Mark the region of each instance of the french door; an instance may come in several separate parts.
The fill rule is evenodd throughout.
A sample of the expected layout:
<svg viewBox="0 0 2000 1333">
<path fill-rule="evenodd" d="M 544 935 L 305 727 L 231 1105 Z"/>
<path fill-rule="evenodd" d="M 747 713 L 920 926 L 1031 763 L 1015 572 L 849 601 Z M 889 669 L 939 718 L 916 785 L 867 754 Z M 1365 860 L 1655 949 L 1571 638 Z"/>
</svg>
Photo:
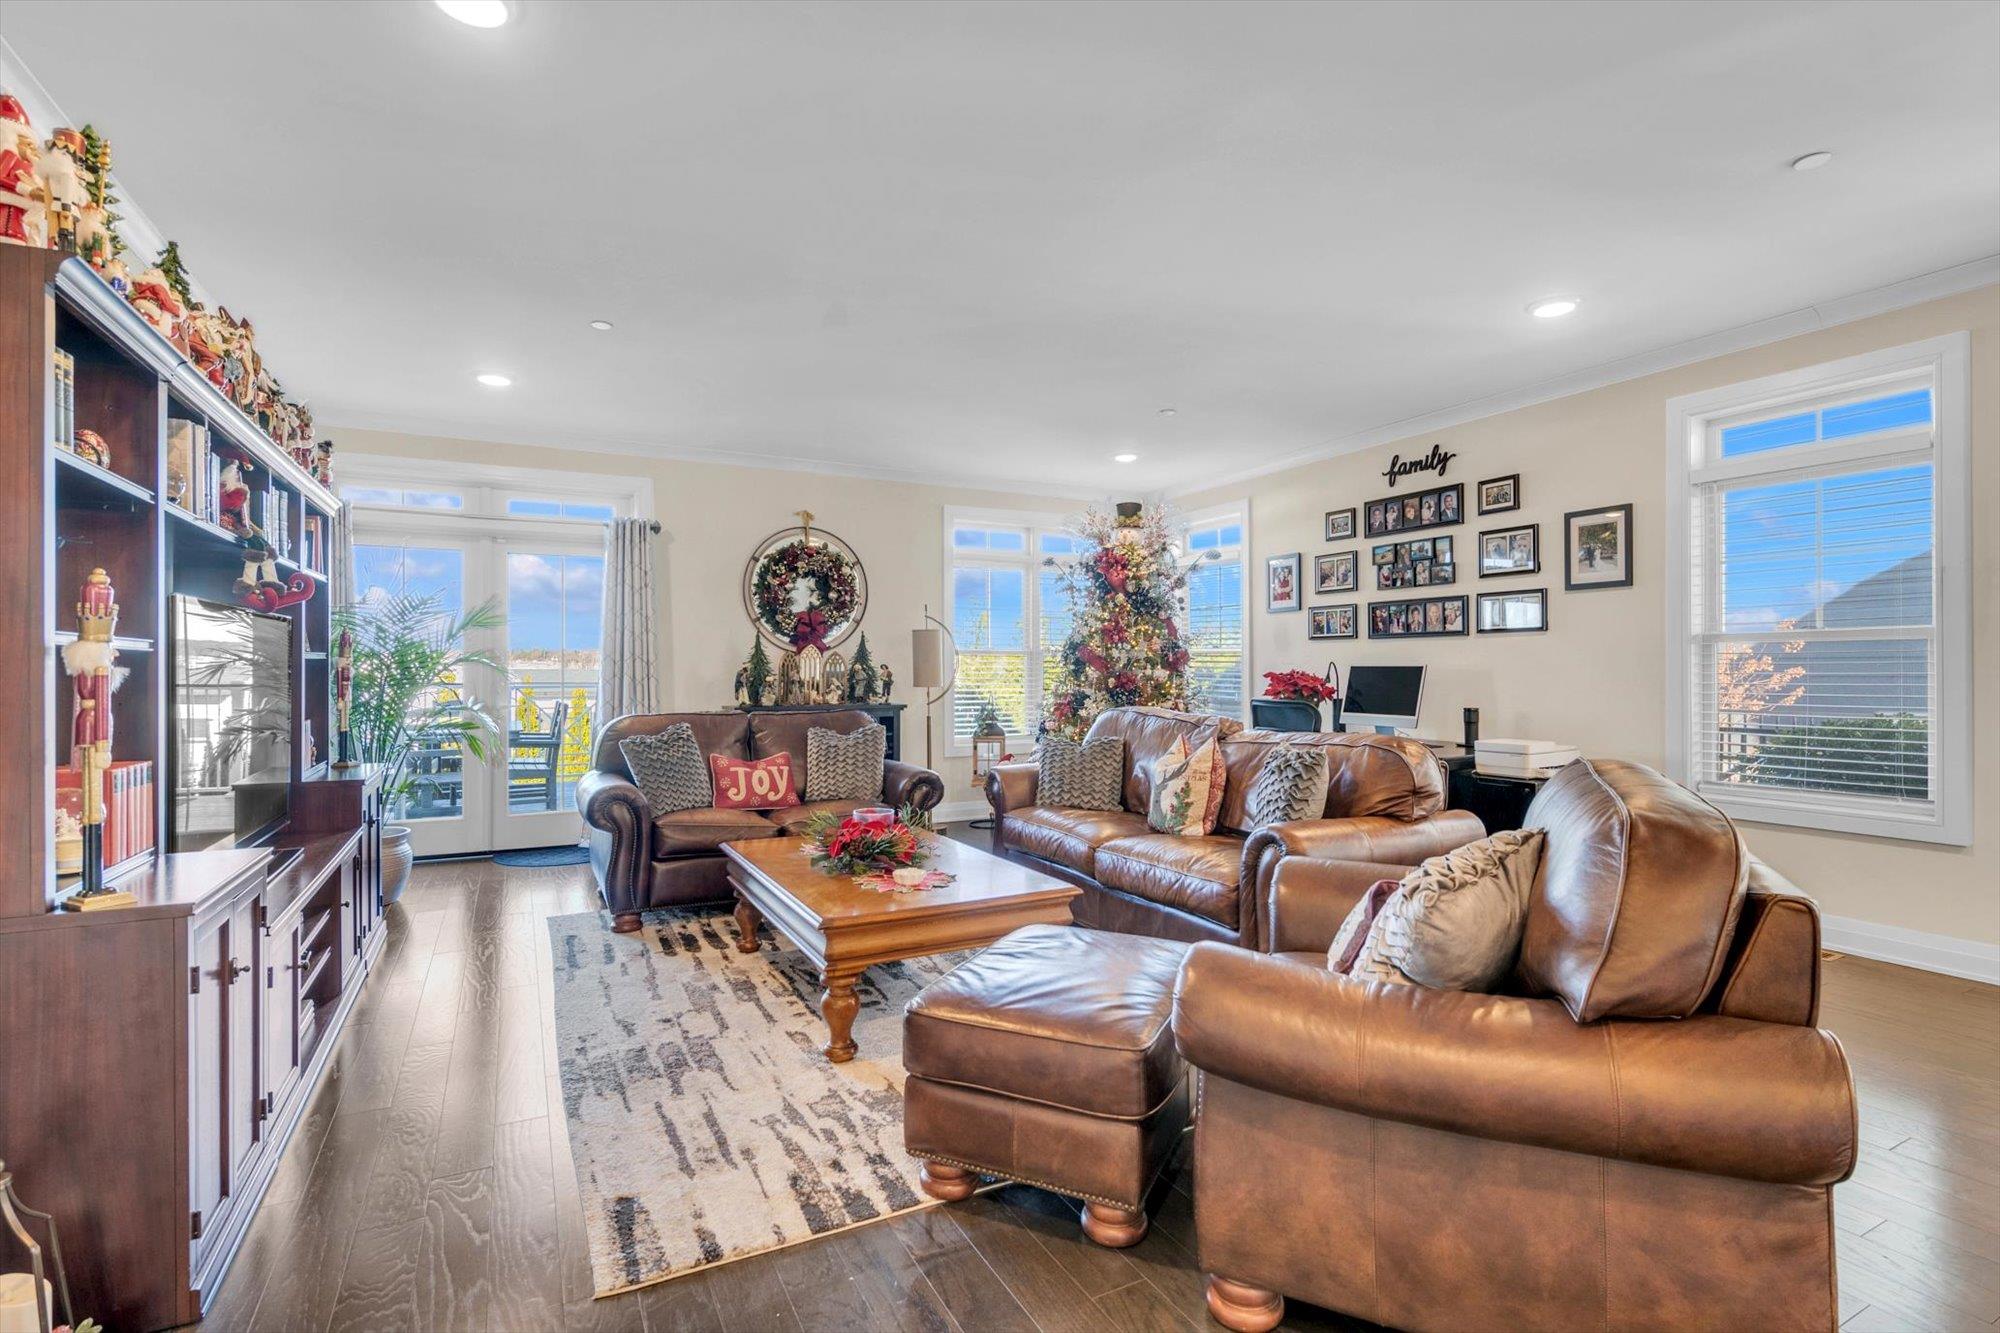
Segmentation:
<svg viewBox="0 0 2000 1333">
<path fill-rule="evenodd" d="M 452 674 L 436 688 L 438 703 L 480 708 L 496 725 L 478 757 L 455 736 L 440 729 L 413 737 L 408 780 L 391 815 L 412 830 L 412 847 L 420 857 L 575 843 L 582 831 L 575 800 L 577 782 L 591 765 L 599 674 L 603 566 L 602 525 L 559 520 L 513 522 L 470 516 L 356 513 L 355 591 L 361 601 L 414 593 L 437 598 L 441 615 L 454 618 L 490 599 L 499 611 L 500 625 L 468 634 L 466 647 L 489 656 L 502 670 L 474 666 Z"/>
</svg>

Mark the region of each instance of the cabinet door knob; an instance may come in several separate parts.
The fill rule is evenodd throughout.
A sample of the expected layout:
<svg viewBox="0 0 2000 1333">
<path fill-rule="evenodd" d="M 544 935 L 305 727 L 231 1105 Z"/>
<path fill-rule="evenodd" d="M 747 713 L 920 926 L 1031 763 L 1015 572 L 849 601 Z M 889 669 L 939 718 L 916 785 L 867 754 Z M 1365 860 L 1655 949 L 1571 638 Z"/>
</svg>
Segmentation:
<svg viewBox="0 0 2000 1333">
<path fill-rule="evenodd" d="M 250 965 L 238 962 L 233 956 L 229 963 L 229 974 L 232 979 L 242 976 L 252 970 Z"/>
</svg>

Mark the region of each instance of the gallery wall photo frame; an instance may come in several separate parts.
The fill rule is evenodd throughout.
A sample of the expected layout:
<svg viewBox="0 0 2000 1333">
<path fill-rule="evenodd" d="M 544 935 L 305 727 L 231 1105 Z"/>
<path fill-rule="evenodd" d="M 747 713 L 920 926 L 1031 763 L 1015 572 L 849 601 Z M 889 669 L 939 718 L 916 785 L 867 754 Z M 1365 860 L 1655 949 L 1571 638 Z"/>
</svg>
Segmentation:
<svg viewBox="0 0 2000 1333">
<path fill-rule="evenodd" d="M 1435 537 L 1417 538 L 1374 546 L 1371 550 L 1371 564 L 1375 572 L 1377 591 L 1387 591 L 1417 587 L 1446 586 L 1456 582 L 1455 544 L 1452 535 L 1440 535 Z"/>
<path fill-rule="evenodd" d="M 1481 579 L 1528 575 L 1540 572 L 1539 524 L 1522 524 L 1513 527 L 1483 530 L 1478 535 L 1477 570 Z"/>
<path fill-rule="evenodd" d="M 1341 639 L 1354 639 L 1359 637 L 1359 607 L 1355 602 L 1312 607 L 1309 611 L 1308 638 L 1316 640 Z"/>
<path fill-rule="evenodd" d="M 1295 612 L 1303 609 L 1302 566 L 1302 553 L 1294 553 L 1268 557 L 1266 563 L 1266 612 Z"/>
<path fill-rule="evenodd" d="M 1356 537 L 1357 507 L 1348 508 L 1326 511 L 1324 517 L 1324 541 L 1331 542 L 1351 540 Z"/>
<path fill-rule="evenodd" d="M 1391 496 L 1369 501 L 1366 507 L 1366 535 L 1372 537 L 1453 525 L 1462 522 L 1465 515 L 1463 482 L 1400 496 Z"/>
<path fill-rule="evenodd" d="M 1479 634 L 1544 632 L 1548 630 L 1548 594 L 1545 588 L 1478 593 L 1476 599 L 1476 629 Z"/>
<path fill-rule="evenodd" d="M 1567 512 L 1564 518 L 1564 585 L 1566 591 L 1627 587 L 1633 585 L 1633 505 L 1627 503 Z"/>
<path fill-rule="evenodd" d="M 1326 553 L 1316 556 L 1314 563 L 1314 590 L 1317 595 L 1356 591 L 1358 587 L 1358 551 Z"/>
<path fill-rule="evenodd" d="M 1521 507 L 1520 474 L 1509 475 L 1479 481 L 1476 486 L 1477 512 L 1480 516 L 1517 510 Z"/>
<path fill-rule="evenodd" d="M 1368 609 L 1369 638 L 1462 636 L 1468 633 L 1466 595 L 1447 597 L 1371 602 Z"/>
</svg>

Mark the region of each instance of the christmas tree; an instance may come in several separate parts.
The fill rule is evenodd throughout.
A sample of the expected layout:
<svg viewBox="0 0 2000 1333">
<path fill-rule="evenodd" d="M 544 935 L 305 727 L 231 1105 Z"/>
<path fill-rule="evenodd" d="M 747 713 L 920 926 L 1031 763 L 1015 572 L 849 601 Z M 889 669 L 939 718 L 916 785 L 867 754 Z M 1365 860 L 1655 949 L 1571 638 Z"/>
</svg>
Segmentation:
<svg viewBox="0 0 2000 1333">
<path fill-rule="evenodd" d="M 89 202 L 100 207 L 111 256 L 123 253 L 125 246 L 115 229 L 122 216 L 116 211 L 119 200 L 111 184 L 111 146 L 89 123 L 80 130 L 85 146 L 85 184 Z"/>
<path fill-rule="evenodd" d="M 154 263 L 185 308 L 192 309 L 191 285 L 177 242 L 169 240 Z"/>
<path fill-rule="evenodd" d="M 1063 646 L 1042 725 L 1042 733 L 1080 739 L 1098 714 L 1116 706 L 1139 705 L 1185 708 L 1188 655 L 1175 615 L 1187 580 L 1164 515 L 1141 513 L 1141 506 L 1130 502 L 1118 505 L 1115 517 L 1093 510 L 1085 514 L 1077 529 L 1091 547 L 1059 568 L 1070 600 L 1073 625 Z"/>
<path fill-rule="evenodd" d="M 753 647 L 744 667 L 744 679 L 747 702 L 754 706 L 764 705 L 773 674 L 770 660 L 764 648 L 763 639 L 760 634 L 753 641 Z"/>
<path fill-rule="evenodd" d="M 845 697 L 847 702 L 868 703 L 873 702 L 879 687 L 877 672 L 864 632 L 860 637 L 856 653 L 850 665 Z"/>
</svg>

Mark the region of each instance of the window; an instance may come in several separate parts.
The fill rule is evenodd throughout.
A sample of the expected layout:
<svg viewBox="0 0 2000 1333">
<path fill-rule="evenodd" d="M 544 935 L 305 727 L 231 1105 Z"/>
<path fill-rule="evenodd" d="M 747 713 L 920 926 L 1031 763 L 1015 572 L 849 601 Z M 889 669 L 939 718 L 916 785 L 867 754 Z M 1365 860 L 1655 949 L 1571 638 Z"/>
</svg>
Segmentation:
<svg viewBox="0 0 2000 1333">
<path fill-rule="evenodd" d="M 338 491 L 342 498 L 352 503 L 422 509 L 438 509 L 459 510 L 465 507 L 463 493 L 439 490 L 408 490 L 386 487 L 351 484 L 341 486 Z"/>
<path fill-rule="evenodd" d="M 565 518 L 602 522 L 608 522 L 616 516 L 615 506 L 609 504 L 577 502 L 554 497 L 512 496 L 506 500 L 505 512 L 508 516 L 519 517 Z"/>
<path fill-rule="evenodd" d="M 1667 748 L 1677 776 L 1739 819 L 1960 844 L 1969 842 L 1969 588 L 1967 584 L 1967 338 L 1957 335 L 1670 402 L 1672 616 L 1677 661 Z"/>
<path fill-rule="evenodd" d="M 1189 694 L 1193 709 L 1238 718 L 1246 716 L 1247 678 L 1245 567 L 1245 525 L 1240 509 L 1191 519 L 1186 536 L 1188 554 L 1200 558 L 1190 571 L 1187 592 L 1186 633 L 1190 653 Z"/>
<path fill-rule="evenodd" d="M 952 745 L 959 754 L 967 751 L 983 704 L 992 704 L 1011 738 L 1031 739 L 1039 729 L 1041 703 L 1054 676 L 1059 650 L 1069 631 L 1069 606 L 1057 571 L 1043 562 L 1067 559 L 1082 551 L 1087 543 L 1063 531 L 1060 516 L 999 514 L 974 511 L 947 511 L 945 539 L 949 570 L 947 619 L 957 645 L 958 662 L 953 701 Z"/>
</svg>

